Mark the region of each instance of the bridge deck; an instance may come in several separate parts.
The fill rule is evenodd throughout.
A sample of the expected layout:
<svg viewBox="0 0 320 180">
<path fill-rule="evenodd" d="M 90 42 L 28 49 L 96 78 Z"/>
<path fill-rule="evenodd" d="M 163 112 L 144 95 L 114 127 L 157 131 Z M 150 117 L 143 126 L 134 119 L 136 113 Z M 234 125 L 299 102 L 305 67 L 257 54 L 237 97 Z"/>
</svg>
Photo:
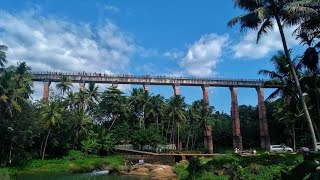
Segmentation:
<svg viewBox="0 0 320 180">
<path fill-rule="evenodd" d="M 128 75 L 124 74 L 120 75 L 113 75 L 98 73 L 87 73 L 83 72 L 79 73 L 70 73 L 48 72 L 32 72 L 33 77 L 33 81 L 43 81 L 58 82 L 62 76 L 66 76 L 72 80 L 72 82 L 90 82 L 110 84 L 123 84 L 160 85 L 169 85 L 192 86 L 205 86 L 228 87 L 245 87 L 254 88 L 258 87 L 271 88 L 277 88 L 281 86 L 280 84 L 276 85 L 265 85 L 263 80 L 245 79 L 233 79 L 211 78 L 206 78 L 184 77 L 178 77 L 156 76 L 151 76 L 147 75 L 141 76 Z"/>
</svg>

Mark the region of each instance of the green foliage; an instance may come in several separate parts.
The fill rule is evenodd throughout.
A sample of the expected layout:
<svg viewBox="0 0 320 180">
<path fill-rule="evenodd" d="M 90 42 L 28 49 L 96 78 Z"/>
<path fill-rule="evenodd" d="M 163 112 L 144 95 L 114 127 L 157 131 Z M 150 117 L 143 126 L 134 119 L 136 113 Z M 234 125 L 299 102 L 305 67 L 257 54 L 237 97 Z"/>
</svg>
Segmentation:
<svg viewBox="0 0 320 180">
<path fill-rule="evenodd" d="M 302 161 L 303 157 L 301 155 L 289 154 L 286 155 L 282 154 L 263 154 L 255 156 L 242 156 L 231 154 L 220 155 L 222 156 L 216 156 L 208 160 L 207 159 L 195 158 L 190 159 L 188 164 L 180 163 L 175 166 L 175 170 L 181 179 L 267 179 L 280 178 L 280 172 L 292 167 Z"/>
<path fill-rule="evenodd" d="M 320 162 L 319 164 L 320 157 L 320 153 L 313 153 L 315 154 L 310 154 L 305 156 L 304 161 L 285 173 L 283 171 L 281 174 L 281 179 L 285 180 L 294 179 L 318 179 L 320 178 L 319 174 Z"/>
<path fill-rule="evenodd" d="M 124 159 L 122 157 L 118 156 L 99 157 L 91 156 L 85 156 L 87 157 L 71 160 L 70 158 L 54 160 L 33 160 L 26 166 L 20 168 L 19 171 L 21 173 L 26 172 L 30 173 L 51 172 L 65 172 L 78 173 L 91 172 L 94 170 L 101 170 L 106 169 L 113 170 L 117 172 L 120 170 L 120 165 L 124 163 Z"/>
<path fill-rule="evenodd" d="M 187 172 L 187 168 L 189 164 L 189 162 L 187 161 L 181 161 L 183 162 L 176 163 L 174 167 L 174 170 L 178 177 L 178 178 L 184 180 L 182 179 L 187 179 L 189 175 L 188 170 Z"/>
<path fill-rule="evenodd" d="M 7 168 L 0 168 L 0 179 L 3 180 L 10 180 L 11 178 L 11 174 L 13 174 L 9 172 L 11 171 Z"/>
<path fill-rule="evenodd" d="M 195 174 L 198 172 L 200 172 L 201 168 L 201 162 L 199 158 L 192 158 L 189 160 L 189 164 L 187 168 L 187 172 L 189 173 L 189 177 L 193 179 L 194 179 Z"/>
<path fill-rule="evenodd" d="M 78 150 L 69 150 L 67 153 L 67 155 L 63 157 L 63 159 L 68 160 L 72 160 L 81 159 L 85 158 L 85 154 L 82 152 Z"/>
<path fill-rule="evenodd" d="M 97 154 L 98 149 L 100 148 L 100 144 L 99 144 L 97 139 L 90 138 L 88 139 L 81 141 L 81 147 L 85 153 L 86 154 Z"/>
<path fill-rule="evenodd" d="M 154 126 L 150 126 L 149 128 L 143 129 L 141 128 L 135 131 L 134 132 L 132 136 L 133 142 L 140 145 L 142 149 L 143 144 L 144 145 L 151 145 L 152 147 L 156 147 L 156 145 L 161 144 L 163 140 L 159 132 Z"/>
</svg>

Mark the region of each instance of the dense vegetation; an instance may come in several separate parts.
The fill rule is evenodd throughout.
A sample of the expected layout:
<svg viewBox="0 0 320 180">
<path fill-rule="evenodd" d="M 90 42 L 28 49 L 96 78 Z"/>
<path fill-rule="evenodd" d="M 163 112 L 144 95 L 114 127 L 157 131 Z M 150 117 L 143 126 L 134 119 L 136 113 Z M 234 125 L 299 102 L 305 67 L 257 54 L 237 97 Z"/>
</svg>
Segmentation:
<svg viewBox="0 0 320 180">
<path fill-rule="evenodd" d="M 198 100 L 189 105 L 185 103 L 185 98 L 179 95 L 166 99 L 160 95 L 149 94 L 141 88 L 133 88 L 130 94 L 125 94 L 116 87 L 111 86 L 106 89 L 102 89 L 94 83 L 90 83 L 84 88 L 73 92 L 71 80 L 63 76 L 55 88 L 59 90 L 59 94 L 50 93 L 50 100 L 32 101 L 32 78 L 30 73 L 31 69 L 25 62 L 18 62 L 17 66 L 6 67 L 6 46 L 0 44 L 0 166 L 7 166 L 23 165 L 34 159 L 62 158 L 71 150 L 78 150 L 87 155 L 108 155 L 113 153 L 115 144 L 149 145 L 154 146 L 161 144 L 175 144 L 180 150 L 202 150 L 204 134 L 208 126 L 213 128 L 213 139 L 216 152 L 223 148 L 232 148 L 232 142 L 231 118 L 228 114 L 214 110 L 214 105 L 208 108 L 204 101 Z M 248 13 L 237 17 L 228 22 L 230 26 L 240 22 L 241 29 L 258 29 L 257 40 L 271 28 L 278 26 L 284 49 L 272 57 L 271 61 L 275 66 L 275 70 L 259 70 L 260 74 L 269 76 L 271 80 L 266 83 L 277 83 L 283 84 L 268 97 L 267 112 L 270 138 L 273 144 L 285 143 L 293 147 L 302 146 L 315 147 L 315 142 L 320 140 L 320 93 L 319 89 L 320 81 L 318 63 L 319 59 L 320 35 L 320 18 L 318 1 L 268 0 L 253 1 L 243 0 L 234 0 L 236 6 Z M 241 131 L 245 148 L 259 147 L 259 129 L 257 107 L 243 105 L 239 107 L 241 126 Z M 305 52 L 292 60 L 290 52 L 287 46 L 283 29 L 286 25 L 297 25 L 298 27 L 294 34 L 305 48 Z M 227 157 L 250 169 L 243 168 L 237 175 L 243 175 L 244 171 L 255 171 L 259 166 L 249 164 L 242 159 L 229 156 Z M 214 159 L 206 163 L 207 167 L 203 167 L 200 162 L 193 162 L 199 164 L 199 172 L 205 172 L 219 164 Z M 251 160 L 261 162 L 270 157 L 264 156 L 260 159 Z M 285 158 L 282 163 L 287 166 Z"/>
<path fill-rule="evenodd" d="M 291 154 L 263 154 L 256 156 L 241 156 L 233 154 L 227 154 L 223 156 L 217 156 L 209 160 L 200 158 L 194 158 L 187 161 L 176 164 L 174 168 L 178 175 L 180 180 L 181 179 L 226 179 L 224 180 L 231 179 L 279 179 L 282 171 L 286 171 L 303 161 L 303 157 L 301 155 Z"/>
</svg>

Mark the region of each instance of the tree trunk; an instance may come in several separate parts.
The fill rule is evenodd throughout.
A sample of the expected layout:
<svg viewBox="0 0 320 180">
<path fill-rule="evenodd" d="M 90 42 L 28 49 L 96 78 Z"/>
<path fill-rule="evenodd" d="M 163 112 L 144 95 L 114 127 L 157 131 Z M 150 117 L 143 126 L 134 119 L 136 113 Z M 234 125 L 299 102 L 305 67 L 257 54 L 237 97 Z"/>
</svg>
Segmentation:
<svg viewBox="0 0 320 180">
<path fill-rule="evenodd" d="M 9 162 L 10 166 L 12 162 L 11 156 L 12 158 L 12 148 L 13 150 L 12 143 L 13 145 L 12 140 L 11 138 L 11 142 L 9 156 Z"/>
<path fill-rule="evenodd" d="M 39 154 L 41 157 L 43 150 L 43 145 L 45 141 L 45 137 L 44 136 L 42 143 L 41 144 L 41 148 L 40 146 L 41 150 L 40 148 L 40 154 Z"/>
<path fill-rule="evenodd" d="M 320 140 L 320 136 L 317 125 L 314 121 L 313 119 L 312 122 L 314 129 L 317 141 L 318 140 Z"/>
<path fill-rule="evenodd" d="M 117 114 L 116 113 L 112 113 L 112 119 L 113 121 L 111 125 L 108 129 L 108 131 L 112 128 L 117 118 Z"/>
<path fill-rule="evenodd" d="M 44 146 L 42 156 L 42 160 L 44 160 L 45 152 L 47 144 L 47 141 L 51 130 L 50 128 L 47 134 Z"/>
<path fill-rule="evenodd" d="M 185 146 L 186 150 L 189 150 L 189 144 L 190 136 L 192 128 L 189 128 L 188 137 L 187 136 L 186 148 Z"/>
<path fill-rule="evenodd" d="M 304 99 L 303 93 L 301 89 L 298 77 L 294 66 L 291 60 L 290 54 L 287 45 L 281 22 L 279 16 L 276 16 L 275 19 L 276 19 L 279 30 L 281 37 L 284 50 L 285 54 L 289 64 L 291 72 L 293 76 L 294 81 L 297 89 L 300 101 L 301 104 L 303 108 L 305 117 L 307 121 L 311 135 L 314 152 L 315 151 L 317 150 L 316 139 L 314 130 L 312 122 L 306 103 Z"/>
<path fill-rule="evenodd" d="M 192 134 L 191 139 L 192 137 L 191 142 L 191 150 L 193 150 L 193 145 L 195 133 L 194 135 L 194 125 L 192 128 Z"/>
<path fill-rule="evenodd" d="M 79 130 L 77 128 L 76 133 L 76 134 L 73 144 L 73 148 L 75 151 L 75 146 L 78 139 L 79 134 Z"/>
<path fill-rule="evenodd" d="M 178 133 L 177 138 L 177 144 L 178 146 L 177 145 L 179 152 L 181 150 L 180 147 L 180 139 L 179 135 L 180 137 L 179 127 L 179 123 L 177 123 L 177 132 L 178 130 L 177 135 Z"/>
<path fill-rule="evenodd" d="M 316 103 L 316 107 L 318 115 L 318 118 L 320 118 L 320 111 L 319 96 L 317 84 L 317 76 L 315 72 L 313 72 L 314 79 L 315 89 Z M 320 134 L 317 128 L 316 130 L 318 141 L 320 141 Z M 318 122 L 320 122 L 320 119 L 318 119 Z M 318 124 L 319 126 L 319 123 L 315 123 L 316 125 Z"/>
<path fill-rule="evenodd" d="M 156 117 L 156 122 L 157 130 L 159 130 L 158 118 L 158 114 Z"/>
<path fill-rule="evenodd" d="M 296 142 L 295 133 L 294 124 L 293 126 L 293 131 L 292 135 L 293 139 L 293 148 L 295 152 L 296 150 Z"/>
<path fill-rule="evenodd" d="M 198 134 L 196 132 L 194 139 L 193 146 L 192 144 L 192 149 L 195 149 L 195 145 L 198 137 L 197 138 Z"/>
</svg>

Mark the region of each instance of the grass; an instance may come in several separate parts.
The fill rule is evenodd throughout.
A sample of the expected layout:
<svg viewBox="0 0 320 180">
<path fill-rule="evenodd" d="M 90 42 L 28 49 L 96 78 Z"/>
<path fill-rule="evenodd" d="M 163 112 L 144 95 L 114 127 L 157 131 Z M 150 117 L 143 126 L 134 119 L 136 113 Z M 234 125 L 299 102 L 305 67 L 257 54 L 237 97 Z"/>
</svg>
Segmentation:
<svg viewBox="0 0 320 180">
<path fill-rule="evenodd" d="M 25 165 L 20 167 L 16 167 L 0 168 L 0 179 L 6 179 L 12 175 L 24 173 L 52 173 L 80 173 L 91 172 L 95 170 L 108 170 L 112 172 L 119 172 L 121 166 L 124 162 L 123 157 L 119 156 L 107 156 L 103 157 L 93 156 L 85 156 L 76 152 L 61 159 L 39 160 L 32 160 Z"/>
<path fill-rule="evenodd" d="M 201 162 L 200 169 L 193 175 L 189 174 L 188 170 L 188 162 L 179 163 L 174 166 L 175 171 L 180 179 L 263 179 L 261 180 L 268 179 L 279 178 L 281 171 L 286 171 L 290 169 L 299 163 L 303 161 L 303 156 L 296 154 L 281 154 L 265 153 L 255 156 L 240 156 L 233 153 L 229 153 L 220 156 L 216 156 L 210 159 L 206 159 L 200 158 Z"/>
<path fill-rule="evenodd" d="M 9 168 L 0 168 L 0 179 L 3 180 L 9 180 L 11 175 L 12 174 L 13 174 L 12 170 Z"/>
<path fill-rule="evenodd" d="M 23 173 L 29 173 L 50 172 L 63 172 L 78 173 L 91 172 L 94 170 L 104 170 L 106 169 L 114 171 L 119 171 L 120 167 L 124 162 L 123 158 L 120 156 L 95 157 L 93 157 L 87 156 L 89 157 L 78 159 L 73 160 L 67 159 L 45 160 L 44 161 L 40 160 L 33 160 L 26 166 L 21 168 L 19 171 Z"/>
</svg>

